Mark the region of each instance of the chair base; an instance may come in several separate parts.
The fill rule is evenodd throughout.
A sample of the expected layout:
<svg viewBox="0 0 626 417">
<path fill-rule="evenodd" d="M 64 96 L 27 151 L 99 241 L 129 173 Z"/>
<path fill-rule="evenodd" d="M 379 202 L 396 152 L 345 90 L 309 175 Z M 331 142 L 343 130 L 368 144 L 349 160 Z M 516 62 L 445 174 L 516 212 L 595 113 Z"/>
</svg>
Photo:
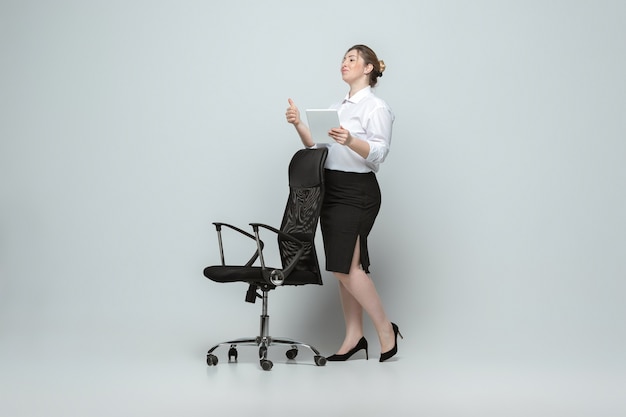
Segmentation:
<svg viewBox="0 0 626 417">
<path fill-rule="evenodd" d="M 259 348 L 259 362 L 262 369 L 269 370 L 273 367 L 273 363 L 268 358 L 268 349 L 272 346 L 281 345 L 289 348 L 285 354 L 288 360 L 292 360 L 296 358 L 299 352 L 299 348 L 305 348 L 312 352 L 314 356 L 314 363 L 318 366 L 324 366 L 326 363 L 326 358 L 322 356 L 316 348 L 308 344 L 288 338 L 282 338 L 262 337 L 258 336 L 253 338 L 241 338 L 227 341 L 217 344 L 207 351 L 207 365 L 212 366 L 218 364 L 218 358 L 213 352 L 218 348 L 224 346 L 229 346 L 228 357 L 228 362 L 237 362 L 238 354 L 238 347 L 243 346 L 251 346 Z"/>
<path fill-rule="evenodd" d="M 298 349 L 301 347 L 310 350 L 314 355 L 314 363 L 318 366 L 324 366 L 327 361 L 316 348 L 308 344 L 288 338 L 274 338 L 268 335 L 269 323 L 269 316 L 267 315 L 268 297 L 268 290 L 264 290 L 261 297 L 263 301 L 262 306 L 262 314 L 260 317 L 260 335 L 255 337 L 241 338 L 218 343 L 208 350 L 206 362 L 208 366 L 213 366 L 218 364 L 218 357 L 212 353 L 218 348 L 222 346 L 229 346 L 228 357 L 229 362 L 237 362 L 238 353 L 237 346 L 253 346 L 259 348 L 259 358 L 262 369 L 269 370 L 273 367 L 273 363 L 267 358 L 268 350 L 270 346 L 277 345 L 288 346 L 289 348 L 286 352 L 286 357 L 291 360 L 295 359 L 298 354 Z"/>
</svg>

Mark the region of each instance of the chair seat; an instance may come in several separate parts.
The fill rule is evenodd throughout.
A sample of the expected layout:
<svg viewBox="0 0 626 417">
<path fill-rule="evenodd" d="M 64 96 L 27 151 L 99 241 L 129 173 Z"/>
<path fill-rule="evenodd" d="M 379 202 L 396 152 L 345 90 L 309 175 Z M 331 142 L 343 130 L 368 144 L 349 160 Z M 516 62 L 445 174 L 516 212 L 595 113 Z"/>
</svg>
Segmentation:
<svg viewBox="0 0 626 417">
<path fill-rule="evenodd" d="M 262 272 L 262 268 L 258 266 L 249 267 L 237 265 L 217 265 L 204 268 L 204 276 L 213 281 L 222 283 L 237 282 L 244 282 L 252 284 L 268 284 L 264 278 Z M 304 270 L 293 270 L 285 280 L 283 285 L 295 285 L 318 284 L 318 277 L 316 273 Z M 266 268 L 270 270 L 275 268 Z"/>
</svg>

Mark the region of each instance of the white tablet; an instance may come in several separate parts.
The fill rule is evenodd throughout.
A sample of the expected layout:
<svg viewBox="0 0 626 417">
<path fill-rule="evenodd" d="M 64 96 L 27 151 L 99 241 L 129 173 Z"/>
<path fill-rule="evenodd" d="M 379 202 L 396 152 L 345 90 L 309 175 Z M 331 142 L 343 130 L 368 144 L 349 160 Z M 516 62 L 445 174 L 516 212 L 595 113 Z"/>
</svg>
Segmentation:
<svg viewBox="0 0 626 417">
<path fill-rule="evenodd" d="M 337 110 L 331 109 L 307 109 L 306 112 L 309 129 L 310 129 L 313 141 L 317 143 L 326 143 L 332 140 L 328 135 L 328 131 L 332 128 L 336 128 L 340 126 L 340 124 Z"/>
</svg>

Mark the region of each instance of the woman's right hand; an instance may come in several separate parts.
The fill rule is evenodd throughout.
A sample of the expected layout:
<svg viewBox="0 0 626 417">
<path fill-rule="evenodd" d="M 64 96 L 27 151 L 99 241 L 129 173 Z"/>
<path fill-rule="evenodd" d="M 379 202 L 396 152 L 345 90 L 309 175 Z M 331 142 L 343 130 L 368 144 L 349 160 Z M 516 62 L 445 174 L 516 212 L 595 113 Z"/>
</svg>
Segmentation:
<svg viewBox="0 0 626 417">
<path fill-rule="evenodd" d="M 300 116 L 300 112 L 291 98 L 288 99 L 289 105 L 289 106 L 286 111 L 286 118 L 287 122 L 292 124 L 296 126 L 300 124 L 301 121 Z"/>
<path fill-rule="evenodd" d="M 305 123 L 301 123 L 300 112 L 291 98 L 288 99 L 289 105 L 286 111 L 286 119 L 288 123 L 293 124 L 303 144 L 307 147 L 311 147 L 315 145 L 312 139 L 311 134 L 309 129 Z"/>
</svg>

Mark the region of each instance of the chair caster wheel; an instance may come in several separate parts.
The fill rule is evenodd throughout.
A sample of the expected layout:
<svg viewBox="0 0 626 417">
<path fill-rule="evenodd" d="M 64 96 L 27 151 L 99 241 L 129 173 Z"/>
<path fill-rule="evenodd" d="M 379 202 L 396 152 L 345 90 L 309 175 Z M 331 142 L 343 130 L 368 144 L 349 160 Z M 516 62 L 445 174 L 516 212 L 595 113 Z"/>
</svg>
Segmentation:
<svg viewBox="0 0 626 417">
<path fill-rule="evenodd" d="M 260 364 L 263 370 L 267 371 L 271 370 L 273 366 L 273 362 L 269 361 L 271 360 L 265 360 L 265 359 L 260 361 Z"/>
<path fill-rule="evenodd" d="M 290 349 L 286 352 L 286 357 L 291 360 L 295 359 L 297 357 L 298 353 L 298 349 L 294 348 Z"/>
<path fill-rule="evenodd" d="M 238 352 L 236 348 L 235 347 L 231 347 L 228 352 L 228 361 L 231 362 L 236 362 L 238 357 Z"/>
<path fill-rule="evenodd" d="M 212 366 L 217 365 L 218 361 L 218 357 L 212 354 L 208 354 L 207 357 L 206 361 L 208 366 Z"/>
<path fill-rule="evenodd" d="M 317 355 L 315 356 L 314 357 L 314 361 L 317 366 L 323 366 L 326 364 L 327 360 L 326 358 L 322 356 Z"/>
</svg>

